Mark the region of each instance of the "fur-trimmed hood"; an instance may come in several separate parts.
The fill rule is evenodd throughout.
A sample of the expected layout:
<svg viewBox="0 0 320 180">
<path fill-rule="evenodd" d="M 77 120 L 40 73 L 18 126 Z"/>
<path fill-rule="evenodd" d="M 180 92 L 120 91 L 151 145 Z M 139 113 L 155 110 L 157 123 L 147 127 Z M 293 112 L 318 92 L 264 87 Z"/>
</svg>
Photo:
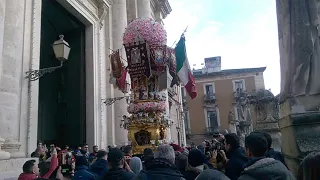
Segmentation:
<svg viewBox="0 0 320 180">
<path fill-rule="evenodd" d="M 295 178 L 291 172 L 279 161 L 276 160 L 272 158 L 263 158 L 258 160 L 249 166 L 245 168 L 239 179 L 240 180 L 244 179 L 248 180 L 255 179 L 259 179 L 263 178 L 265 180 L 279 179 L 284 180 L 295 180 Z"/>
</svg>

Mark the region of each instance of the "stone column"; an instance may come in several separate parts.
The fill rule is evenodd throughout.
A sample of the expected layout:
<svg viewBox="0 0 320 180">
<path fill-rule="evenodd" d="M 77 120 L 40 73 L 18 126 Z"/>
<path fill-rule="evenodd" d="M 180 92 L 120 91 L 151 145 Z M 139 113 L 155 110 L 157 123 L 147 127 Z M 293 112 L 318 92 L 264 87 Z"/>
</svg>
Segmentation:
<svg viewBox="0 0 320 180">
<path fill-rule="evenodd" d="M 0 136 L 5 139 L 5 143 L 3 144 L 2 149 L 10 153 L 11 158 L 25 157 L 25 153 L 19 152 L 21 144 L 19 143 L 20 139 L 19 130 L 20 132 L 20 107 L 21 91 L 22 71 L 23 46 L 24 14 L 24 4 L 19 0 L 10 0 L 5 2 L 5 8 L 3 36 L 3 44 L 0 75 L 0 121 Z"/>
<path fill-rule="evenodd" d="M 4 28 L 5 10 L 6 1 L 0 1 L 0 67 L 2 67 L 2 62 L 3 57 L 2 59 L 3 46 L 3 40 L 4 32 L 3 34 Z M 11 158 L 10 157 L 10 153 L 6 152 L 1 150 L 2 145 L 3 145 L 5 141 L 0 135 L 0 160 L 7 159 Z M 1 71 L 2 73 L 2 68 L 0 68 L 0 73 Z M 1 77 L 1 73 L 0 74 L 0 79 Z"/>
<path fill-rule="evenodd" d="M 296 173 L 301 159 L 309 153 L 320 149 L 320 115 L 319 111 L 320 103 L 320 82 L 318 78 L 320 75 L 320 44 L 319 40 L 320 10 L 320 2 L 313 0 L 277 0 L 277 10 L 279 45 L 281 72 L 280 116 L 279 126 L 284 140 L 282 146 L 282 153 L 284 154 L 286 163 L 291 171 Z"/>
<path fill-rule="evenodd" d="M 137 6 L 137 0 L 128 0 L 126 1 L 127 5 L 126 3 L 127 11 L 127 20 L 129 24 L 130 22 L 138 17 Z"/>
<path fill-rule="evenodd" d="M 115 0 L 113 1 L 112 10 L 112 28 L 113 48 L 114 50 L 121 49 L 120 54 L 123 59 L 126 59 L 125 49 L 124 49 L 122 37 L 126 27 L 127 27 L 127 21 L 126 4 L 126 0 Z M 127 134 L 128 134 L 127 130 L 120 128 L 120 125 L 123 115 L 128 115 L 127 108 L 127 103 L 125 98 L 123 99 L 115 102 L 114 105 L 114 110 L 115 114 L 114 115 L 115 121 L 114 126 L 115 124 L 115 140 L 117 145 L 122 145 L 128 141 L 128 139 Z M 114 97 L 121 97 L 125 95 L 120 91 L 118 89 L 114 89 Z M 127 65 L 126 61 L 123 61 L 123 62 L 125 66 Z"/>
<path fill-rule="evenodd" d="M 137 1 L 138 17 L 141 18 L 152 18 L 152 13 L 151 4 L 150 0 L 137 0 Z"/>
</svg>

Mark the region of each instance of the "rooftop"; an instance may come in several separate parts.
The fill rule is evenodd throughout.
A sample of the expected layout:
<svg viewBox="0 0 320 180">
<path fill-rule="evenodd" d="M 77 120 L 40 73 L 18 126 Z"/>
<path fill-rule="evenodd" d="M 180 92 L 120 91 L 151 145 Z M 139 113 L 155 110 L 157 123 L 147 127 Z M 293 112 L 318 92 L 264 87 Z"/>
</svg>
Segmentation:
<svg viewBox="0 0 320 180">
<path fill-rule="evenodd" d="M 193 74 L 196 79 L 208 77 L 212 77 L 225 76 L 237 74 L 248 73 L 253 73 L 264 72 L 266 69 L 266 67 L 259 67 L 257 68 L 251 68 L 233 69 L 228 69 L 215 72 L 206 73 L 202 73 L 202 71 L 200 70 L 197 71 L 196 69 L 193 73 Z"/>
</svg>

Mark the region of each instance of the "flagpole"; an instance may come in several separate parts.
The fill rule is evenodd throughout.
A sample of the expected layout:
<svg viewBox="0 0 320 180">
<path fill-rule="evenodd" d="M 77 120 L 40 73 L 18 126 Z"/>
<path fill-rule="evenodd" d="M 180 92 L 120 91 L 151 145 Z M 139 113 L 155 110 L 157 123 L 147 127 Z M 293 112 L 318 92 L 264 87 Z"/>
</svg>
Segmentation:
<svg viewBox="0 0 320 180">
<path fill-rule="evenodd" d="M 186 32 L 187 32 L 188 26 L 186 26 L 186 27 L 182 33 L 180 37 L 180 38 L 183 37 Z M 176 44 L 177 40 L 172 44 L 171 48 Z M 180 39 L 179 38 L 179 40 L 180 40 Z"/>
</svg>

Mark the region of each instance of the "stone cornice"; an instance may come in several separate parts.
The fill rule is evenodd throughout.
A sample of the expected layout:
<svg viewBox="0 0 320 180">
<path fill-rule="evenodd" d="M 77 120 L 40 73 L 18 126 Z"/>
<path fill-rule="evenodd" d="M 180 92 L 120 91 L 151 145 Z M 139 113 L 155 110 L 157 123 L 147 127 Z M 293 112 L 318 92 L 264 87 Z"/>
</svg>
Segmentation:
<svg viewBox="0 0 320 180">
<path fill-rule="evenodd" d="M 87 13 L 88 12 L 99 21 L 100 29 L 104 26 L 103 25 L 104 20 L 108 13 L 108 9 L 109 9 L 111 5 L 111 1 L 109 0 L 76 0 L 82 7 L 86 9 Z"/>
<path fill-rule="evenodd" d="M 167 15 L 171 13 L 172 9 L 168 0 L 151 0 L 151 4 L 153 11 L 160 11 L 162 16 L 162 19 L 164 19 L 168 16 Z"/>
</svg>

